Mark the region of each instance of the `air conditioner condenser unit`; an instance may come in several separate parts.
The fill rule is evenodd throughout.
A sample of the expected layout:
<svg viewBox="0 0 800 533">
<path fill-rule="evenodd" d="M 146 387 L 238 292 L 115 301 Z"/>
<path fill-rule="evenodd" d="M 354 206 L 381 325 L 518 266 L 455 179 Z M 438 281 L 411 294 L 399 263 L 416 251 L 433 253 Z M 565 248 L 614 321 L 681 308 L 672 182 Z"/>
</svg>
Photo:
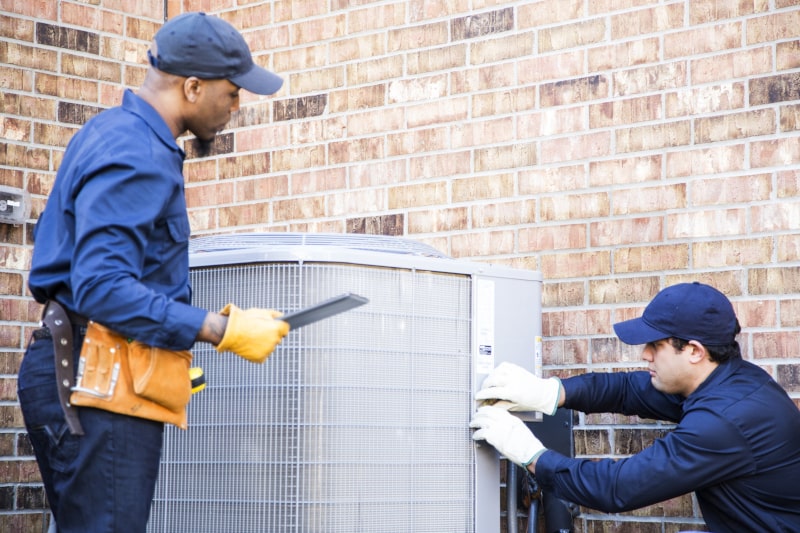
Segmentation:
<svg viewBox="0 0 800 533">
<path fill-rule="evenodd" d="M 204 367 L 207 387 L 190 400 L 188 430 L 166 427 L 159 478 L 148 533 L 500 533 L 500 471 L 498 454 L 490 446 L 472 441 L 468 422 L 476 407 L 473 397 L 488 372 L 502 361 L 511 361 L 541 374 L 541 273 L 449 258 L 423 244 L 400 238 L 358 235 L 254 233 L 193 239 L 190 260 L 194 305 L 213 310 L 232 302 L 242 308 L 261 307 L 292 312 L 347 291 L 370 299 L 366 305 L 292 331 L 263 365 L 252 364 L 203 344 L 195 346 L 193 364 Z"/>
</svg>

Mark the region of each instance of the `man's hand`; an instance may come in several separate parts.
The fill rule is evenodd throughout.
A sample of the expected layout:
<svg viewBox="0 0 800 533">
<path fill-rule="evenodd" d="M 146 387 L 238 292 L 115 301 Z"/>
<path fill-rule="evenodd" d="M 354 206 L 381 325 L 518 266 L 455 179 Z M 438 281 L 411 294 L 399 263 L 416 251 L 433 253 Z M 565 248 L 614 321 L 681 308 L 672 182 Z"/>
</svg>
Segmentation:
<svg viewBox="0 0 800 533">
<path fill-rule="evenodd" d="M 232 304 L 228 304 L 220 311 L 220 315 L 229 316 L 223 338 L 216 347 L 217 351 L 231 351 L 249 361 L 262 364 L 288 333 L 290 328 L 287 323 L 276 319 L 283 314 L 275 310 L 255 308 L 242 310 Z"/>
<path fill-rule="evenodd" d="M 473 435 L 473 440 L 485 440 L 512 462 L 525 468 L 547 449 L 542 444 L 525 425 L 523 421 L 502 408 L 490 406 L 480 407 L 470 423 L 470 428 L 478 428 Z"/>
<path fill-rule="evenodd" d="M 511 403 L 507 410 L 514 411 L 537 411 L 553 416 L 557 410 L 561 391 L 561 381 L 557 378 L 543 379 L 535 376 L 520 366 L 507 362 L 503 362 L 494 369 L 484 381 L 481 390 L 475 395 L 475 399 L 480 401 L 493 399 L 504 400 Z"/>
</svg>

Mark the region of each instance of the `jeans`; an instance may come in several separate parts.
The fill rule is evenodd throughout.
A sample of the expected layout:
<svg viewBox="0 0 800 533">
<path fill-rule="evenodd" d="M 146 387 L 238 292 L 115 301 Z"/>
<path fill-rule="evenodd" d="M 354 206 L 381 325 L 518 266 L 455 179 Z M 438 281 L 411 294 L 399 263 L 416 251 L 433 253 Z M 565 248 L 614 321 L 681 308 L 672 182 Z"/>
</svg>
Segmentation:
<svg viewBox="0 0 800 533">
<path fill-rule="evenodd" d="M 21 364 L 18 393 L 24 419 L 59 533 L 145 533 L 156 483 L 163 439 L 163 423 L 121 415 L 97 409 L 79 408 L 79 419 L 86 435 L 76 436 L 69 431 L 58 397 L 55 378 L 53 344 L 49 337 L 31 341 Z M 74 332 L 76 362 L 82 343 L 81 330 L 77 327 Z"/>
</svg>

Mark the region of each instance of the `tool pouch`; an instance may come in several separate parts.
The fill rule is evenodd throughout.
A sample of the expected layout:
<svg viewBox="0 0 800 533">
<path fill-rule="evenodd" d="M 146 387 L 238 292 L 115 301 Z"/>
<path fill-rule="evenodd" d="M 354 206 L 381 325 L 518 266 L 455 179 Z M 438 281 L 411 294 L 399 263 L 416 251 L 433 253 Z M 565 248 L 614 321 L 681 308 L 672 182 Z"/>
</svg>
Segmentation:
<svg viewBox="0 0 800 533">
<path fill-rule="evenodd" d="M 95 322 L 89 321 L 80 356 L 76 381 L 70 397 L 70 403 L 77 406 L 92 407 L 127 415 L 170 423 L 183 429 L 187 428 L 186 408 L 191 396 L 191 383 L 189 373 L 192 357 L 191 351 L 174 351 L 154 347 L 135 341 L 131 341 Z"/>
</svg>

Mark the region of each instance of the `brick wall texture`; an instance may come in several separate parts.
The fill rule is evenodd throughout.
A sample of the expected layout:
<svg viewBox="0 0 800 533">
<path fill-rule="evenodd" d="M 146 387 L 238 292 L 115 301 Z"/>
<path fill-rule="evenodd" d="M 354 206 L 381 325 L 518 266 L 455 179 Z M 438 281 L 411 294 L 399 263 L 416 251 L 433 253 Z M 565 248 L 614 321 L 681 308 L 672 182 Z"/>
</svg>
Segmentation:
<svg viewBox="0 0 800 533">
<path fill-rule="evenodd" d="M 642 367 L 638 349 L 617 342 L 611 323 L 636 316 L 659 289 L 677 282 L 701 279 L 730 295 L 744 328 L 740 340 L 745 356 L 761 365 L 800 403 L 800 11 L 798 0 L 717 1 L 713 0 L 343 0 L 311 1 L 277 0 L 0 0 L 0 185 L 26 189 L 32 196 L 32 214 L 24 225 L 0 224 L 0 531 L 42 531 L 44 498 L 16 399 L 16 374 L 29 333 L 37 324 L 40 309 L 26 290 L 34 223 L 44 205 L 68 139 L 91 116 L 120 102 L 122 90 L 143 80 L 147 45 L 165 18 L 189 9 L 215 12 L 240 28 L 254 51 L 255 61 L 285 76 L 284 88 L 272 98 L 243 93 L 242 106 L 208 158 L 197 159 L 191 140 L 185 138 L 187 195 L 194 235 L 248 231 L 370 233 L 400 236 L 425 242 L 454 257 L 542 271 L 546 374 L 568 376 L 590 370 L 624 370 Z M 575 428 L 576 454 L 587 457 L 623 457 L 642 448 L 670 427 L 657 422 L 607 415 L 579 416 Z M 576 524 L 585 532 L 669 532 L 703 527 L 695 500 L 690 495 L 630 513 L 607 516 L 586 508 Z"/>
</svg>

